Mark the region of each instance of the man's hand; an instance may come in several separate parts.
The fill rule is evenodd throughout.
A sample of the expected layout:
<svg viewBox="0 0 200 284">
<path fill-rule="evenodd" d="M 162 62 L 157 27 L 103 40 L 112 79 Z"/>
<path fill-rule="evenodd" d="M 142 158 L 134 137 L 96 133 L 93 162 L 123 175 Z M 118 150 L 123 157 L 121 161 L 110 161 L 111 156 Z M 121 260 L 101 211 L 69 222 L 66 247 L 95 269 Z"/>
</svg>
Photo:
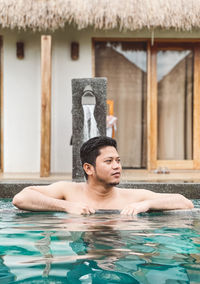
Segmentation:
<svg viewBox="0 0 200 284">
<path fill-rule="evenodd" d="M 66 209 L 66 212 L 74 214 L 78 214 L 83 215 L 94 214 L 95 212 L 95 210 L 87 205 L 88 204 L 76 202 L 69 202 Z"/>
<path fill-rule="evenodd" d="M 144 201 L 140 202 L 132 203 L 126 206 L 121 212 L 122 215 L 133 215 L 133 216 L 138 214 L 139 213 L 146 212 L 150 209 L 149 206 L 149 202 L 147 201 Z"/>
</svg>

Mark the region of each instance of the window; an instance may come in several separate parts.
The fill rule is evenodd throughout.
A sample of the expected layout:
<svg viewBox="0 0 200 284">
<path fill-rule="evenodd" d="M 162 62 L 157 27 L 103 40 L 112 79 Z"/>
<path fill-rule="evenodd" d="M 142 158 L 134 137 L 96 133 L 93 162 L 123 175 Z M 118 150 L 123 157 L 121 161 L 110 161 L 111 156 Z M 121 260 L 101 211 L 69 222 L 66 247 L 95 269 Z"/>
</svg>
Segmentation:
<svg viewBox="0 0 200 284">
<path fill-rule="evenodd" d="M 114 101 L 114 115 L 118 117 L 117 125 L 116 138 L 123 165 L 127 168 L 143 168 L 154 169 L 160 166 L 167 167 L 171 169 L 200 169 L 200 52 L 200 46 L 198 42 L 185 42 L 177 41 L 171 42 L 155 40 L 153 47 L 148 39 L 139 41 L 121 39 L 117 40 L 108 40 L 94 39 L 95 65 L 94 76 L 108 77 L 108 86 L 107 97 Z"/>
<path fill-rule="evenodd" d="M 108 83 L 107 98 L 114 101 L 114 114 L 117 118 L 117 124 L 116 139 L 118 143 L 118 147 L 122 161 L 123 166 L 127 168 L 142 168 L 146 167 L 147 159 L 147 138 L 146 129 L 147 88 L 146 49 L 146 43 L 126 42 L 121 41 L 115 42 L 109 41 L 107 42 L 95 41 L 95 77 L 108 77 Z"/>
</svg>

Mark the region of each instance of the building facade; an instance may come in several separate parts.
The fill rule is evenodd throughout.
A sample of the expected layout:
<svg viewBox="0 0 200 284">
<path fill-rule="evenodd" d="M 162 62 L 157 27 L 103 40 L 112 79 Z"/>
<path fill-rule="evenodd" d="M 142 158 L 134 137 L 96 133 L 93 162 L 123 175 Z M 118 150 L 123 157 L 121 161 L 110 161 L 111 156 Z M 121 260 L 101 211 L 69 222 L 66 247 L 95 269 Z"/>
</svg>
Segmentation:
<svg viewBox="0 0 200 284">
<path fill-rule="evenodd" d="M 38 31 L 28 26 L 25 30 L 21 30 L 16 26 L 12 29 L 2 25 L 1 34 L 1 170 L 6 173 L 42 173 L 41 160 L 47 158 L 48 169 L 46 173 L 70 173 L 72 168 L 72 147 L 70 143 L 72 132 L 72 102 L 71 79 L 76 78 L 108 77 L 107 98 L 114 102 L 114 114 L 117 118 L 117 130 L 115 134 L 118 143 L 123 165 L 127 168 L 153 170 L 159 167 L 166 167 L 170 169 L 186 169 L 193 170 L 200 169 L 200 34 L 198 28 L 184 26 L 178 31 L 173 27 L 165 28 L 156 26 L 152 28 L 144 25 L 139 29 L 122 29 L 116 27 L 95 29 L 89 25 L 82 28 L 71 25 L 66 20 L 65 27 Z M 42 117 L 47 109 L 42 100 L 44 95 L 48 100 L 50 129 L 45 130 L 45 121 Z M 43 42 L 44 35 L 50 39 L 50 44 L 47 49 L 49 53 L 51 64 L 44 63 L 48 60 Z M 73 54 L 73 42 L 78 43 L 78 54 L 74 59 Z M 45 85 L 45 75 L 48 71 L 50 75 L 49 83 Z M 24 55 L 20 57 L 20 50 L 19 43 L 22 43 Z M 46 153 L 43 144 L 47 145 L 49 157 Z M 49 140 L 45 141 L 48 132 L 50 136 Z"/>
</svg>

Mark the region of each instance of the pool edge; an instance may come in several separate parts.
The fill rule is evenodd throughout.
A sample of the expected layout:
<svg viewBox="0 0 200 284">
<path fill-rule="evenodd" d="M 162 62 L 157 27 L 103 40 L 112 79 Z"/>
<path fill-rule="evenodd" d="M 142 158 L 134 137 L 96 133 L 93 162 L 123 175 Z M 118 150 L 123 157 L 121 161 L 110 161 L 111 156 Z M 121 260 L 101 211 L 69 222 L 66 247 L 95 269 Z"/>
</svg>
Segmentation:
<svg viewBox="0 0 200 284">
<path fill-rule="evenodd" d="M 190 199 L 199 199 L 200 197 L 200 183 L 157 183 L 135 182 L 125 182 L 127 183 L 122 182 L 118 187 L 123 188 L 142 189 L 146 189 L 151 190 L 155 192 L 166 193 L 179 193 Z M 50 182 L 45 182 L 23 181 L 10 181 L 8 182 L 0 182 L 0 198 L 11 198 L 25 187 L 33 185 L 48 185 L 49 183 Z"/>
</svg>

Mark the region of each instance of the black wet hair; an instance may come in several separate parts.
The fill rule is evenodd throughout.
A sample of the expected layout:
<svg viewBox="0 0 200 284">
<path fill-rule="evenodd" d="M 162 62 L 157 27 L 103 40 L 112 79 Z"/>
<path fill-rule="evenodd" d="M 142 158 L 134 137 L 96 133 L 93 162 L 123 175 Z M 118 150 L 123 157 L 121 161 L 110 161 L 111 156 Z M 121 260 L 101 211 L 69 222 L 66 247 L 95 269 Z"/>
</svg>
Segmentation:
<svg viewBox="0 0 200 284">
<path fill-rule="evenodd" d="M 96 164 L 96 159 L 100 154 L 100 150 L 105 147 L 110 146 L 115 147 L 113 148 L 117 149 L 117 143 L 115 139 L 105 136 L 100 136 L 89 139 L 88 141 L 84 142 L 80 149 L 80 156 L 82 164 L 83 167 L 84 163 L 88 163 L 94 166 L 95 168 Z M 84 170 L 84 174 L 86 178 L 87 179 L 88 179 L 88 175 L 87 175 Z"/>
</svg>

